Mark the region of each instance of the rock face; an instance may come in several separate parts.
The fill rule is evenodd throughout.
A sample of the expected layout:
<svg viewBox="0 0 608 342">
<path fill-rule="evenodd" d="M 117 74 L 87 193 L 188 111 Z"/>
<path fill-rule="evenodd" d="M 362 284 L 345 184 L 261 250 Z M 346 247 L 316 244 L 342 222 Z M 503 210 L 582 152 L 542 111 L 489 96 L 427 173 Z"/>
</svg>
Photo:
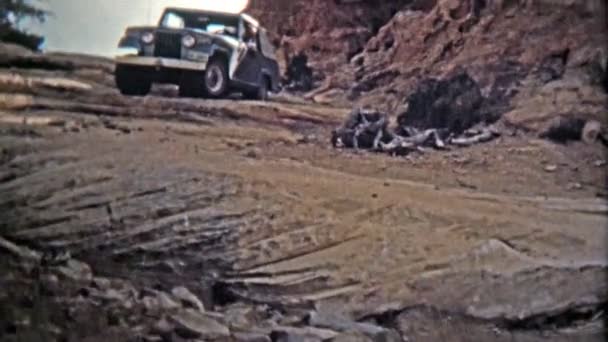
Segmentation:
<svg viewBox="0 0 608 342">
<path fill-rule="evenodd" d="M 547 128 L 548 116 L 563 115 L 597 119 L 605 107 L 608 54 L 607 40 L 606 5 L 602 0 L 478 1 L 432 0 L 404 1 L 288 1 L 257 0 L 251 2 L 250 9 L 263 23 L 276 32 L 286 61 L 296 52 L 304 51 L 314 72 L 316 91 L 310 97 L 320 102 L 348 103 L 353 100 L 362 105 L 393 112 L 403 105 L 404 99 L 417 89 L 420 81 L 429 77 L 444 80 L 464 69 L 478 85 L 483 96 L 487 98 L 485 115 L 498 119 L 508 113 L 507 123 L 538 133 Z M 581 101 L 572 101 L 576 96 L 585 98 L 582 110 L 571 108 L 574 104 L 581 105 Z"/>
<path fill-rule="evenodd" d="M 336 1 L 314 0 L 275 1 L 261 0 L 251 0 L 247 10 L 259 19 L 269 30 L 275 34 L 275 40 L 280 46 L 280 56 L 286 65 L 292 57 L 304 50 L 309 57 L 317 78 L 323 78 L 335 68 L 348 62 L 351 57 L 362 51 L 367 41 L 404 5 L 412 0 L 383 0 L 379 1 L 361 0 L 342 0 Z"/>
</svg>

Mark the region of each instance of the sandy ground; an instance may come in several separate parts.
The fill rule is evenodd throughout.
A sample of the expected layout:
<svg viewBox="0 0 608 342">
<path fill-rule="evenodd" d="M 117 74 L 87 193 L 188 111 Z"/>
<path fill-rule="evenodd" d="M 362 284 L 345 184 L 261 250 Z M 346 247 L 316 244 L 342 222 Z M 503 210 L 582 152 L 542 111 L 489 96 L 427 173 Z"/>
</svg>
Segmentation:
<svg viewBox="0 0 608 342">
<path fill-rule="evenodd" d="M 96 272 L 147 284 L 187 284 L 203 293 L 202 278 L 222 287 L 206 300 L 218 304 L 219 299 L 315 308 L 321 312 L 340 312 L 359 320 L 377 319 L 418 341 L 459 340 L 552 341 L 603 340 L 601 321 L 606 301 L 606 232 L 607 222 L 605 149 L 580 143 L 560 145 L 509 131 L 496 141 L 468 148 L 398 157 L 332 149 L 329 145 L 329 132 L 349 110 L 276 99 L 268 103 L 180 99 L 151 96 L 141 99 L 120 97 L 113 88 L 59 90 L 34 86 L 23 91 L 22 105 L 5 105 L 18 97 L 14 92 L 5 94 L 5 104 L 0 113 L 0 235 L 41 251 L 69 250 L 73 256 L 89 263 Z"/>
</svg>

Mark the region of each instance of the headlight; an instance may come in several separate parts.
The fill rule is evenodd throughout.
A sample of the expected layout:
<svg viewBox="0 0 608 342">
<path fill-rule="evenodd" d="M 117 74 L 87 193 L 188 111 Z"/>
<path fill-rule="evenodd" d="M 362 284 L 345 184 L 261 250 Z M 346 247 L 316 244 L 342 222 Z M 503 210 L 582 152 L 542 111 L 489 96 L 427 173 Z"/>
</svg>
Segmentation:
<svg viewBox="0 0 608 342">
<path fill-rule="evenodd" d="M 146 44 L 151 44 L 154 40 L 154 34 L 150 32 L 145 32 L 141 37 L 142 42 Z"/>
<path fill-rule="evenodd" d="M 182 45 L 187 48 L 193 48 L 196 43 L 196 39 L 191 35 L 185 35 L 182 39 Z"/>
</svg>

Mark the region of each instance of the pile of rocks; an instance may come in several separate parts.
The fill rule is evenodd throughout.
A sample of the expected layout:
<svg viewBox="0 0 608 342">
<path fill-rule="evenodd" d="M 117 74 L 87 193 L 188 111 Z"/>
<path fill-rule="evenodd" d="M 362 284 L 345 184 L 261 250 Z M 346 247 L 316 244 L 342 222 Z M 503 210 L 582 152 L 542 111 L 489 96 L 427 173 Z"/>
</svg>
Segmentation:
<svg viewBox="0 0 608 342">
<path fill-rule="evenodd" d="M 348 117 L 343 125 L 333 131 L 331 141 L 333 146 L 337 148 L 345 148 L 364 149 L 388 153 L 392 155 L 406 155 L 413 151 L 424 152 L 426 147 L 431 147 L 437 149 L 448 149 L 452 146 L 463 147 L 490 141 L 499 136 L 500 132 L 492 126 L 468 129 L 457 135 L 445 128 L 434 128 L 421 130 L 411 126 L 398 126 L 396 130 L 388 130 L 388 114 L 373 110 L 355 109 Z M 403 133 L 394 133 L 398 130 Z"/>
<path fill-rule="evenodd" d="M 3 292 L 0 296 L 0 306 L 7 310 L 3 318 L 6 328 L 6 337 L 12 340 L 77 341 L 140 341 L 153 342 L 176 341 L 268 342 L 273 341 L 286 342 L 357 341 L 372 342 L 379 341 L 396 342 L 402 340 L 398 332 L 369 322 L 360 322 L 344 317 L 318 312 L 313 308 L 292 308 L 286 305 L 282 307 L 239 302 L 234 301 L 224 305 L 205 305 L 194 288 L 190 289 L 183 286 L 166 289 L 161 285 L 139 285 L 123 279 L 97 276 L 90 265 L 73 258 L 68 254 L 45 254 L 20 246 L 0 237 L 0 255 L 2 262 L 0 266 L 4 271 L 0 277 Z"/>
<path fill-rule="evenodd" d="M 500 135 L 482 115 L 484 100 L 478 85 L 467 73 L 461 72 L 446 80 L 428 79 L 421 82 L 416 90 L 407 98 L 404 110 L 397 115 L 397 126 L 393 129 L 389 129 L 389 118 L 388 114 L 375 110 L 355 109 L 340 127 L 332 132 L 332 146 L 340 148 L 360 148 L 389 153 L 395 155 L 402 155 L 428 147 L 446 150 L 450 146 L 468 146 L 478 143 L 489 141 Z M 477 124 L 481 128 L 474 128 Z"/>
</svg>

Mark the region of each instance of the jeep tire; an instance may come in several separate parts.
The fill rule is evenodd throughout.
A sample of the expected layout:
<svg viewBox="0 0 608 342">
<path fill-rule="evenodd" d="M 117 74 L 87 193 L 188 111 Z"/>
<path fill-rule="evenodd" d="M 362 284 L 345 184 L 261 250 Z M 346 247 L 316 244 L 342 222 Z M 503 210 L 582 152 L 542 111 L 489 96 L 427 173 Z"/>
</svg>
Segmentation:
<svg viewBox="0 0 608 342">
<path fill-rule="evenodd" d="M 150 92 L 152 83 L 150 79 L 147 76 L 144 70 L 125 65 L 117 65 L 115 71 L 115 81 L 118 88 L 123 95 L 134 96 L 145 96 Z"/>
<path fill-rule="evenodd" d="M 206 93 L 205 94 L 204 79 L 205 76 L 203 72 L 184 71 L 181 77 L 179 87 L 179 96 L 181 97 L 196 98 L 205 97 Z"/>
<path fill-rule="evenodd" d="M 243 94 L 245 98 L 253 100 L 266 101 L 268 100 L 269 85 L 269 81 L 267 77 L 263 77 L 262 81 L 258 87 L 255 90 L 246 92 Z"/>
<path fill-rule="evenodd" d="M 211 60 L 208 64 L 204 74 L 204 89 L 206 93 L 209 97 L 216 98 L 220 98 L 224 96 L 228 91 L 229 85 L 229 79 L 227 67 L 226 63 L 220 58 L 216 58 Z"/>
</svg>

